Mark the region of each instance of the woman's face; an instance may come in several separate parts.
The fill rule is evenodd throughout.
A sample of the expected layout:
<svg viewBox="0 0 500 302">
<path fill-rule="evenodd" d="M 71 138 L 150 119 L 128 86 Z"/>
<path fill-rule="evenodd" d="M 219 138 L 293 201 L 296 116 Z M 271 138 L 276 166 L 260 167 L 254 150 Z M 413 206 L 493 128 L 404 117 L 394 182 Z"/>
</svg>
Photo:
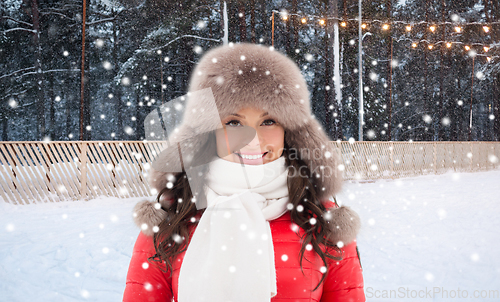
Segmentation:
<svg viewBox="0 0 500 302">
<path fill-rule="evenodd" d="M 284 146 L 284 129 L 278 122 L 278 121 L 263 110 L 248 107 L 222 118 L 223 131 L 216 131 L 217 151 L 219 157 L 232 162 L 254 165 L 265 164 L 273 161 L 277 159 L 282 155 Z M 251 141 L 246 145 L 228 155 L 228 145 L 233 143 L 229 141 L 232 137 L 227 133 L 238 133 L 237 131 L 244 128 L 244 126 L 251 127 L 256 131 L 255 135 Z"/>
</svg>

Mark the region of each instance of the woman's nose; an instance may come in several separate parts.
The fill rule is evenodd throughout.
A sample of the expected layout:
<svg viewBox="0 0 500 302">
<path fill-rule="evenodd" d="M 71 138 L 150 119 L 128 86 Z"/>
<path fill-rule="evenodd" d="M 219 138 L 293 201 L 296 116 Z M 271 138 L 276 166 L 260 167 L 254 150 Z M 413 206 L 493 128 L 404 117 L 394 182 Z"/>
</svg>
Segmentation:
<svg viewBox="0 0 500 302">
<path fill-rule="evenodd" d="M 256 130 L 254 138 L 248 143 L 248 146 L 253 147 L 260 146 L 259 136 L 257 131 Z"/>
</svg>

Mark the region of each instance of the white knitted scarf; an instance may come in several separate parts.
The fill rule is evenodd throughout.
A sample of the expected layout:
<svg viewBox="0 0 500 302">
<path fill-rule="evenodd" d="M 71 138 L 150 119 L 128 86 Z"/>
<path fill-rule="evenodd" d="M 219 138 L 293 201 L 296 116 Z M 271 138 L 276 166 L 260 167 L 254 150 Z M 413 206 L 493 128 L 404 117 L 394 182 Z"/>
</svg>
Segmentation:
<svg viewBox="0 0 500 302">
<path fill-rule="evenodd" d="M 285 166 L 284 156 L 271 162 L 261 165 L 245 165 L 224 160 L 219 158 L 210 163 L 206 189 L 207 199 L 207 207 L 199 222 L 186 251 L 180 271 L 179 279 L 178 302 L 210 301 L 215 302 L 267 302 L 277 294 L 273 244 L 269 221 L 278 218 L 287 211 L 288 198 L 287 177 L 288 171 Z"/>
</svg>

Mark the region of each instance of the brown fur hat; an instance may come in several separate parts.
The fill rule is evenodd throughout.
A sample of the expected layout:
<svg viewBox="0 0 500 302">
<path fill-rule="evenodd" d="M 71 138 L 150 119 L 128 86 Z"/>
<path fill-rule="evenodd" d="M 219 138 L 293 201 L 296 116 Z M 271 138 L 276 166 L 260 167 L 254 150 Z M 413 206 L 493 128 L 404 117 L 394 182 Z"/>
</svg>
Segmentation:
<svg viewBox="0 0 500 302">
<path fill-rule="evenodd" d="M 175 132 L 168 134 L 169 146 L 160 153 L 154 161 L 149 176 L 150 185 L 160 193 L 177 173 L 185 170 L 189 167 L 210 162 L 210 158 L 216 155 L 215 140 L 212 131 L 222 128 L 221 119 L 246 107 L 254 107 L 266 111 L 278 121 L 285 129 L 285 142 L 289 148 L 295 148 L 312 173 L 317 192 L 321 200 L 326 200 L 341 190 L 342 175 L 338 168 L 339 154 L 316 119 L 311 115 L 309 95 L 306 82 L 297 65 L 287 57 L 270 47 L 246 43 L 217 47 L 207 52 L 201 59 L 192 74 L 187 98 L 184 102 L 185 111 L 182 123 Z M 355 238 L 360 226 L 359 218 L 354 211 L 344 206 L 331 210 L 335 223 L 333 240 L 349 242 Z M 153 227 L 158 225 L 164 218 L 164 211 L 149 202 L 140 202 L 135 209 L 135 221 L 147 235 L 153 235 Z M 166 207 L 168 196 L 161 201 L 161 206 Z"/>
<path fill-rule="evenodd" d="M 151 173 L 150 182 L 159 192 L 167 183 L 166 176 L 168 172 L 180 172 L 189 162 L 198 150 L 215 150 L 211 144 L 209 132 L 221 128 L 221 119 L 246 107 L 252 107 L 262 109 L 278 120 L 285 130 L 285 141 L 289 148 L 295 148 L 313 175 L 319 196 L 323 200 L 340 191 L 342 176 L 338 168 L 339 161 L 338 152 L 316 119 L 311 114 L 308 88 L 305 80 L 296 64 L 287 57 L 271 47 L 245 43 L 231 44 L 217 47 L 207 52 L 201 59 L 192 73 L 183 121 L 177 132 L 169 137 L 171 147 L 165 149 L 154 161 L 153 168 L 157 172 Z M 183 158 L 184 167 L 181 167 L 179 152 Z M 216 107 L 210 106 L 210 102 L 215 102 Z"/>
</svg>

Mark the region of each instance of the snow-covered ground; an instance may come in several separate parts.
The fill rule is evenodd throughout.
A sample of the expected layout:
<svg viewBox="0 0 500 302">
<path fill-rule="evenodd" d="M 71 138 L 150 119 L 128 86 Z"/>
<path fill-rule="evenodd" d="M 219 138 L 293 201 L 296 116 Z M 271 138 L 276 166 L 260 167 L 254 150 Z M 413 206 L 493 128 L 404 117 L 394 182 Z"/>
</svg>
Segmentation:
<svg viewBox="0 0 500 302">
<path fill-rule="evenodd" d="M 352 183 L 347 185 L 339 197 L 342 201 L 356 209 L 362 218 L 363 225 L 358 241 L 365 280 L 365 292 L 368 301 L 433 301 L 437 300 L 460 301 L 500 301 L 500 171 L 472 173 L 451 173 L 435 176 L 424 176 L 388 181 L 379 181 L 372 183 Z"/>
<path fill-rule="evenodd" d="M 360 183 L 346 183 L 343 191 L 338 197 L 339 201 L 354 208 L 362 218 L 363 226 L 358 241 L 365 281 L 365 291 L 368 301 L 413 301 L 454 300 L 467 295 L 469 299 L 462 298 L 458 301 L 500 301 L 500 171 L 438 175 Z M 131 217 L 132 208 L 141 198 L 126 199 L 103 198 L 89 201 L 71 202 L 17 206 L 4 203 L 0 204 L 0 301 L 120 301 L 125 285 L 125 279 L 134 242 L 139 231 Z"/>
</svg>

